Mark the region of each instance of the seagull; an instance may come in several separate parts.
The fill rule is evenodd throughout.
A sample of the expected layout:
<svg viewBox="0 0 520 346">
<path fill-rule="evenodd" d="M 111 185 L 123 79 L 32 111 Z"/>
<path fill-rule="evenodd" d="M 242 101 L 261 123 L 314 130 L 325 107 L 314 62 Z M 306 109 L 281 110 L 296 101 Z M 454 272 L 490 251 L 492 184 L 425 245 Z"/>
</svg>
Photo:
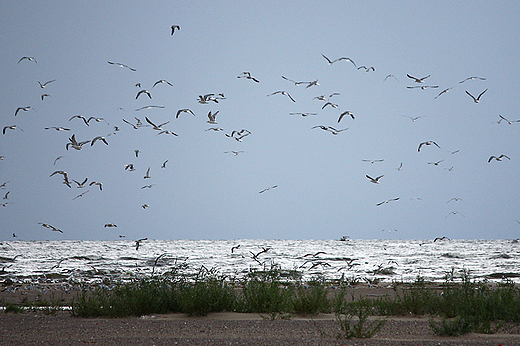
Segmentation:
<svg viewBox="0 0 520 346">
<path fill-rule="evenodd" d="M 91 186 L 95 185 L 99 186 L 99 189 L 102 190 L 102 188 L 103 184 L 99 182 L 93 181 L 88 185 Z"/>
<path fill-rule="evenodd" d="M 139 149 L 136 149 L 135 151 L 134 149 L 135 155 L 137 158 L 138 156 L 141 151 Z"/>
<path fill-rule="evenodd" d="M 107 123 L 108 126 L 109 124 L 105 119 L 100 117 L 101 118 L 97 118 L 92 116 L 88 118 L 87 123 L 90 123 L 90 121 L 95 120 L 93 121 L 99 122 L 103 121 Z"/>
<path fill-rule="evenodd" d="M 51 229 L 53 231 L 54 231 L 58 232 L 63 233 L 63 231 L 49 224 L 44 223 L 40 222 L 38 224 L 42 225 L 44 227 Z"/>
<path fill-rule="evenodd" d="M 96 141 L 100 140 L 107 145 L 108 145 L 108 143 L 105 137 L 99 136 L 95 137 L 91 142 L 91 146 L 93 146 Z"/>
<path fill-rule="evenodd" d="M 155 184 L 148 184 L 150 185 L 145 185 L 140 188 L 142 189 L 149 188 L 153 188 L 152 187 L 157 185 Z"/>
<path fill-rule="evenodd" d="M 325 99 L 325 95 L 320 95 L 313 98 L 314 99 L 316 99 L 322 101 L 327 101 L 334 96 L 340 95 L 340 93 L 336 92 L 335 92 L 331 94 L 326 98 Z"/>
<path fill-rule="evenodd" d="M 78 143 L 75 138 L 75 134 L 73 134 L 69 139 L 70 142 L 66 144 L 66 148 L 68 151 L 69 146 L 77 150 L 81 150 L 83 145 L 89 142 L 90 142 L 90 140 L 84 141 Z"/>
<path fill-rule="evenodd" d="M 167 134 L 177 136 L 179 135 L 173 132 L 174 131 L 167 130 L 163 130 L 156 135 L 157 136 L 158 136 L 162 134 Z"/>
<path fill-rule="evenodd" d="M 3 189 L 8 185 L 6 184 L 10 182 L 8 181 L 5 182 L 1 184 L 0 183 L 0 188 Z"/>
<path fill-rule="evenodd" d="M 141 207 L 144 209 L 151 207 L 149 205 L 145 203 L 145 205 L 144 203 Z"/>
<path fill-rule="evenodd" d="M 137 70 L 126 65 L 121 63 L 108 61 L 109 64 L 116 65 L 120 67 L 126 68 L 134 72 Z"/>
<path fill-rule="evenodd" d="M 371 66 L 367 68 L 367 67 L 363 65 L 356 68 L 359 70 L 363 68 L 365 71 L 366 72 L 370 72 L 371 70 L 375 72 L 375 68 L 372 66 Z"/>
<path fill-rule="evenodd" d="M 411 116 L 401 115 L 404 117 L 408 118 L 412 120 L 412 122 L 414 122 L 420 118 L 424 118 L 424 116 L 410 117 Z"/>
<path fill-rule="evenodd" d="M 482 80 L 486 80 L 486 78 L 478 77 L 469 77 L 459 82 L 460 83 L 464 83 L 465 81 L 477 79 Z"/>
<path fill-rule="evenodd" d="M 370 160 L 368 159 L 362 159 L 363 162 L 370 162 L 372 164 L 376 162 L 382 162 L 385 160 L 383 159 Z"/>
<path fill-rule="evenodd" d="M 202 104 L 207 104 L 211 101 L 218 103 L 218 100 L 215 96 L 214 98 L 214 94 L 208 94 L 204 95 L 199 95 L 199 97 L 198 102 Z"/>
<path fill-rule="evenodd" d="M 385 200 L 376 204 L 376 206 L 380 206 L 380 205 L 388 203 L 392 201 L 395 201 L 399 200 L 399 197 L 396 198 Z"/>
<path fill-rule="evenodd" d="M 69 131 L 72 129 L 63 127 L 57 127 L 53 126 L 51 127 L 46 127 L 44 128 L 45 130 L 54 129 L 57 131 Z"/>
<path fill-rule="evenodd" d="M 236 249 L 240 248 L 240 244 L 237 245 L 232 247 L 231 249 L 231 253 L 233 253 L 235 249 Z"/>
<path fill-rule="evenodd" d="M 407 86 L 407 88 L 412 89 L 420 88 L 420 89 L 424 90 L 428 88 L 437 88 L 440 86 L 434 85 L 424 85 L 422 86 Z"/>
<path fill-rule="evenodd" d="M 421 78 L 414 77 L 408 74 L 407 73 L 407 77 L 413 80 L 417 83 L 423 83 L 425 79 L 429 78 L 431 75 L 426 76 Z"/>
<path fill-rule="evenodd" d="M 125 170 L 134 171 L 135 171 L 134 165 L 131 162 L 130 164 L 126 164 L 124 168 Z"/>
<path fill-rule="evenodd" d="M 5 200 L 9 199 L 8 194 L 9 196 L 10 192 L 9 190 L 4 196 L 3 199 Z"/>
<path fill-rule="evenodd" d="M 223 153 L 231 153 L 235 156 L 236 156 L 240 153 L 244 153 L 244 151 L 226 151 Z"/>
<path fill-rule="evenodd" d="M 370 181 L 371 182 L 377 184 L 379 184 L 379 179 L 383 177 L 384 175 L 379 176 L 375 178 L 373 178 L 368 175 L 366 175 L 366 179 L 367 177 Z"/>
<path fill-rule="evenodd" d="M 20 59 L 18 62 L 19 64 L 22 60 L 35 61 L 33 62 L 37 63 L 36 59 L 33 57 L 25 56 L 21 58 Z"/>
<path fill-rule="evenodd" d="M 67 172 L 60 170 L 54 172 L 49 176 L 51 177 L 55 175 L 55 174 L 59 174 L 63 176 L 64 180 L 68 181 L 68 177 Z"/>
<path fill-rule="evenodd" d="M 77 184 L 77 188 L 84 188 L 86 183 L 88 179 L 89 178 L 85 178 L 83 182 L 81 182 L 81 183 L 73 179 L 72 181 L 76 183 Z"/>
<path fill-rule="evenodd" d="M 168 81 L 164 79 L 161 79 L 157 81 L 153 84 L 152 88 L 153 88 L 157 85 L 160 84 L 165 83 L 172 87 L 173 87 L 173 84 Z"/>
<path fill-rule="evenodd" d="M 65 156 L 59 156 L 54 160 L 53 165 L 55 165 L 57 161 L 64 157 Z"/>
<path fill-rule="evenodd" d="M 86 190 L 86 191 L 80 194 L 73 198 L 73 200 L 74 200 L 78 198 L 82 197 L 91 190 Z"/>
<path fill-rule="evenodd" d="M 309 116 L 309 115 L 314 116 L 318 114 L 316 113 L 308 113 L 296 112 L 292 112 L 288 114 L 292 116 L 296 115 L 300 115 L 304 117 Z"/>
<path fill-rule="evenodd" d="M 149 106 L 145 106 L 135 109 L 135 111 L 140 111 L 146 109 L 157 108 L 164 109 L 165 107 L 166 106 L 152 105 L 147 105 Z"/>
<path fill-rule="evenodd" d="M 181 29 L 179 25 L 172 25 L 171 28 L 171 35 L 173 35 L 175 31 L 175 30 L 179 30 Z"/>
<path fill-rule="evenodd" d="M 133 127 L 133 128 L 137 130 L 139 127 L 137 124 L 135 125 L 126 120 L 127 119 L 122 118 L 123 122 L 127 123 L 128 124 Z"/>
<path fill-rule="evenodd" d="M 25 107 L 18 107 L 15 112 L 15 115 L 16 117 L 19 111 L 24 111 L 26 112 L 32 109 L 31 106 L 27 106 Z"/>
<path fill-rule="evenodd" d="M 252 133 L 248 130 L 246 129 L 242 129 L 239 131 L 234 130 L 230 133 L 232 134 L 224 134 L 228 137 L 236 139 L 237 141 L 241 141 L 242 138 L 251 134 Z M 237 135 L 238 135 L 238 137 L 234 136 Z"/>
<path fill-rule="evenodd" d="M 308 83 L 310 82 L 296 81 L 295 81 L 286 77 L 282 75 L 281 77 L 286 80 L 291 82 L 295 84 L 295 86 L 300 86 L 298 85 Z"/>
<path fill-rule="evenodd" d="M 277 185 L 273 185 L 273 186 L 266 188 L 260 191 L 259 190 L 259 194 L 263 193 L 271 189 L 273 189 L 279 186 Z"/>
<path fill-rule="evenodd" d="M 499 113 L 500 120 L 496 123 L 500 123 L 499 124 L 503 121 L 507 122 L 510 125 L 512 125 L 513 122 L 520 122 L 520 120 L 517 120 L 511 121 L 507 119 L 501 115 Z"/>
<path fill-rule="evenodd" d="M 136 250 L 138 250 L 140 246 L 140 242 L 148 240 L 146 239 L 148 238 L 143 238 L 135 241 Z"/>
<path fill-rule="evenodd" d="M 351 59 L 347 57 L 342 57 L 332 60 L 331 60 L 323 54 L 322 53 L 323 59 L 324 57 L 327 61 L 329 65 L 331 65 L 337 61 L 346 60 L 350 62 L 357 68 L 357 66 L 352 59 Z"/>
<path fill-rule="evenodd" d="M 319 125 L 312 127 L 312 129 L 317 128 L 319 128 L 323 130 L 331 132 L 333 135 L 337 135 L 338 133 L 349 129 L 350 128 L 339 129 L 339 130 L 332 127 L 330 126 Z"/>
<path fill-rule="evenodd" d="M 178 118 L 181 113 L 189 113 L 193 115 L 194 117 L 195 115 L 191 109 L 187 109 L 187 108 L 185 109 L 181 109 L 177 111 L 176 118 Z"/>
<path fill-rule="evenodd" d="M 462 199 L 458 197 L 454 197 L 452 198 L 446 202 L 446 204 L 452 201 L 462 201 Z"/>
<path fill-rule="evenodd" d="M 136 96 L 136 100 L 141 94 L 146 94 L 151 100 L 152 98 L 151 93 L 147 90 L 143 89 L 139 91 Z"/>
<path fill-rule="evenodd" d="M 16 125 L 9 125 L 11 126 L 6 126 L 2 129 L 4 130 L 2 131 L 5 136 L 5 134 L 7 129 L 15 130 L 16 129 L 21 129 L 19 130 L 23 131 L 21 128 Z"/>
<path fill-rule="evenodd" d="M 449 240 L 448 241 L 451 239 L 445 236 L 442 237 L 436 237 L 433 242 L 445 240 Z"/>
<path fill-rule="evenodd" d="M 51 97 L 52 95 L 45 93 L 43 94 L 41 94 L 41 100 L 43 101 L 45 97 Z"/>
<path fill-rule="evenodd" d="M 323 109 L 328 106 L 331 106 L 333 108 L 337 108 L 339 107 L 338 104 L 334 104 L 330 102 L 326 102 L 322 107 L 322 109 Z"/>
<path fill-rule="evenodd" d="M 161 127 L 169 123 L 170 121 L 165 122 L 159 125 L 155 125 L 154 123 L 149 120 L 149 118 L 145 117 L 145 120 L 151 125 L 152 125 L 154 130 L 162 131 L 163 129 Z"/>
<path fill-rule="evenodd" d="M 460 214 L 460 215 L 464 217 L 464 215 L 463 215 L 457 211 L 453 211 L 449 213 L 444 217 L 446 218 L 450 215 Z"/>
<path fill-rule="evenodd" d="M 42 83 L 39 81 L 37 81 L 39 85 L 42 89 L 46 87 L 46 85 L 56 81 L 56 79 L 52 79 L 54 80 L 45 81 L 47 82 Z"/>
<path fill-rule="evenodd" d="M 471 95 L 468 91 L 464 91 L 474 100 L 475 103 L 479 103 L 480 99 L 480 97 L 489 89 L 486 89 L 480 93 L 476 99 L 472 94 Z"/>
<path fill-rule="evenodd" d="M 89 121 L 82 115 L 76 115 L 72 116 L 69 120 L 70 121 L 75 118 L 82 119 L 87 126 L 89 126 Z"/>
<path fill-rule="evenodd" d="M 488 163 L 490 163 L 492 159 L 495 159 L 497 161 L 502 161 L 503 158 L 507 158 L 509 160 L 511 159 L 507 156 L 503 154 L 499 155 L 501 156 L 495 157 L 497 156 L 492 156 L 488 159 Z"/>
<path fill-rule="evenodd" d="M 117 225 L 113 223 L 108 223 L 104 225 L 105 228 L 110 227 L 117 227 Z"/>
<path fill-rule="evenodd" d="M 399 82 L 399 80 L 392 74 L 390 74 L 386 76 L 383 81 L 384 83 L 388 78 L 392 78 L 391 77 L 395 79 Z"/>
<path fill-rule="evenodd" d="M 223 131 L 223 129 L 219 127 L 212 127 L 205 130 L 206 131 L 211 131 L 209 130 L 216 131 Z"/>
<path fill-rule="evenodd" d="M 403 166 L 403 165 L 402 161 L 399 166 L 399 167 L 396 168 L 396 170 L 401 171 Z"/>
<path fill-rule="evenodd" d="M 149 166 L 144 177 L 143 178 L 143 179 L 147 179 L 151 178 L 150 175 L 150 168 Z"/>
<path fill-rule="evenodd" d="M 425 145 L 431 145 L 433 144 L 439 148 L 441 147 L 435 142 L 433 141 L 427 141 L 425 142 L 420 143 L 418 148 L 418 152 L 420 152 L 422 146 Z"/>
<path fill-rule="evenodd" d="M 285 91 L 281 90 L 283 91 L 279 91 L 273 92 L 273 93 L 266 96 L 269 96 L 277 94 L 281 94 L 286 96 L 290 98 L 292 102 L 296 102 L 290 94 Z"/>
<path fill-rule="evenodd" d="M 442 162 L 445 160 L 438 160 L 440 161 L 432 162 L 428 162 L 428 164 L 432 164 L 436 166 L 437 166 Z"/>
<path fill-rule="evenodd" d="M 217 124 L 216 121 L 216 116 L 219 112 L 220 111 L 216 111 L 216 112 L 212 114 L 212 113 L 213 112 L 209 111 L 208 116 L 209 120 L 206 122 L 212 124 Z"/>
<path fill-rule="evenodd" d="M 310 82 L 306 82 L 308 85 L 305 87 L 308 88 L 314 86 L 319 86 L 318 80 L 317 79 L 315 80 Z"/>
<path fill-rule="evenodd" d="M 450 88 L 447 88 L 443 90 L 435 97 L 433 98 L 436 99 L 443 94 L 451 90 L 452 89 L 454 88 L 452 87 L 448 87 Z"/>
<path fill-rule="evenodd" d="M 250 79 L 257 83 L 259 83 L 259 80 L 252 76 L 250 72 L 244 71 L 246 72 L 242 72 L 239 76 L 238 74 L 237 78 L 243 78 Z"/>
<path fill-rule="evenodd" d="M 343 111 L 345 112 L 341 113 L 339 117 L 337 122 L 339 123 L 345 115 L 347 115 L 351 117 L 353 119 L 355 119 L 354 114 L 352 112 L 348 111 Z"/>
</svg>

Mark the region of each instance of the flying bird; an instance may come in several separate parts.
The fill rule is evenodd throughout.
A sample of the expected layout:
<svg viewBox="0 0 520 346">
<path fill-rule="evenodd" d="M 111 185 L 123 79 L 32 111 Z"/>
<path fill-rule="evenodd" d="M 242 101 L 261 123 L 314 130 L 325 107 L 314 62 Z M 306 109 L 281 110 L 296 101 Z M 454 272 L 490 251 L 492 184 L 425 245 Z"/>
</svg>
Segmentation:
<svg viewBox="0 0 520 346">
<path fill-rule="evenodd" d="M 480 97 L 489 89 L 486 89 L 480 93 L 476 99 L 472 94 L 471 94 L 467 91 L 465 91 L 466 93 L 467 94 L 473 99 L 475 103 L 479 103 L 480 101 Z"/>
<path fill-rule="evenodd" d="M 69 120 L 70 121 L 73 119 L 77 118 L 83 120 L 83 122 L 87 125 L 85 126 L 89 126 L 89 121 L 82 115 L 76 115 L 72 116 Z"/>
<path fill-rule="evenodd" d="M 383 159 L 377 159 L 373 160 L 367 159 L 362 159 L 363 162 L 370 162 L 372 164 L 378 162 L 382 162 L 385 160 Z"/>
<path fill-rule="evenodd" d="M 442 237 L 436 237 L 433 242 L 447 240 L 449 241 L 451 239 L 445 236 Z"/>
<path fill-rule="evenodd" d="M 412 116 L 401 115 L 404 117 L 408 118 L 412 120 L 412 122 L 414 122 L 419 119 L 422 118 L 424 118 L 424 116 L 410 117 Z"/>
<path fill-rule="evenodd" d="M 217 124 L 216 121 L 216 116 L 219 112 L 220 111 L 215 111 L 217 112 L 213 113 L 210 111 L 209 110 L 208 116 L 209 120 L 206 122 L 212 124 Z"/>
<path fill-rule="evenodd" d="M 363 65 L 356 68 L 359 69 L 357 70 L 364 69 L 366 73 L 367 72 L 374 71 L 375 73 L 375 68 L 372 66 L 371 66 L 367 68 L 367 67 Z"/>
<path fill-rule="evenodd" d="M 88 140 L 80 142 L 77 142 L 76 138 L 74 133 L 69 139 L 70 142 L 66 144 L 66 148 L 68 151 L 69 146 L 77 150 L 81 150 L 83 145 L 92 141 Z"/>
<path fill-rule="evenodd" d="M 139 96 L 143 94 L 145 94 L 150 98 L 148 99 L 152 99 L 151 93 L 147 90 L 143 89 L 141 90 L 137 93 L 135 100 L 136 98 L 137 100 Z"/>
<path fill-rule="evenodd" d="M 32 106 L 28 106 L 24 107 L 18 107 L 15 112 L 15 116 L 17 116 L 19 112 L 19 111 L 23 111 L 26 112 L 32 109 L 33 111 L 34 109 L 30 107 Z"/>
<path fill-rule="evenodd" d="M 175 31 L 175 30 L 179 30 L 181 29 L 179 25 L 172 25 L 171 28 L 171 35 L 173 35 Z"/>
<path fill-rule="evenodd" d="M 395 201 L 399 200 L 399 197 L 396 198 L 385 200 L 376 204 L 376 206 L 380 206 L 380 205 L 388 203 L 392 201 Z"/>
<path fill-rule="evenodd" d="M 469 77 L 459 82 L 460 83 L 464 83 L 465 81 L 478 79 L 479 80 L 486 80 L 486 78 L 481 77 L 477 77 L 473 76 L 475 77 Z"/>
<path fill-rule="evenodd" d="M 337 61 L 346 60 L 350 62 L 357 68 L 357 66 L 353 60 L 347 57 L 342 57 L 332 60 L 331 60 L 326 56 L 323 54 L 322 53 L 322 57 L 326 59 L 329 65 L 331 65 Z"/>
<path fill-rule="evenodd" d="M 96 185 L 98 186 L 101 191 L 102 189 L 103 184 L 100 182 L 93 181 L 88 185 L 91 186 Z"/>
<path fill-rule="evenodd" d="M 147 179 L 151 178 L 150 175 L 150 168 L 149 166 L 144 177 L 143 178 L 143 179 Z"/>
<path fill-rule="evenodd" d="M 246 72 L 242 72 L 239 76 L 238 74 L 237 78 L 244 78 L 252 80 L 257 83 L 259 83 L 259 80 L 256 78 L 252 76 L 250 72 L 244 71 Z"/>
<path fill-rule="evenodd" d="M 510 159 L 507 155 L 501 154 L 501 155 L 497 157 L 498 156 L 492 156 L 488 159 L 488 163 L 490 163 L 494 158 L 497 161 L 501 161 L 505 158 L 507 158 L 509 161 Z"/>
<path fill-rule="evenodd" d="M 91 146 L 93 146 L 96 141 L 100 140 L 107 145 L 108 145 L 108 143 L 105 137 L 99 136 L 95 137 L 91 142 Z"/>
<path fill-rule="evenodd" d="M 339 123 L 345 115 L 347 115 L 351 117 L 353 119 L 355 119 L 354 114 L 352 112 L 348 111 L 343 111 L 345 112 L 341 113 L 339 117 L 337 122 Z"/>
<path fill-rule="evenodd" d="M 78 198 L 82 197 L 91 190 L 86 190 L 86 191 L 80 194 L 73 198 L 73 200 L 74 200 Z"/>
<path fill-rule="evenodd" d="M 509 125 L 512 125 L 513 122 L 520 122 L 520 120 L 517 120 L 511 121 L 507 119 L 501 115 L 499 114 L 500 119 L 499 120 L 497 123 L 501 124 L 500 123 L 503 121 L 507 122 Z"/>
<path fill-rule="evenodd" d="M 56 81 L 56 79 L 52 79 L 54 80 L 45 81 L 47 82 L 42 83 L 39 81 L 37 81 L 39 85 L 42 89 L 46 87 L 46 85 L 50 84 L 51 83 Z"/>
<path fill-rule="evenodd" d="M 425 79 L 429 78 L 432 75 L 430 75 L 420 78 L 415 77 L 408 74 L 407 73 L 407 77 L 413 80 L 417 83 L 423 83 Z"/>
<path fill-rule="evenodd" d="M 316 113 L 308 113 L 296 112 L 292 112 L 288 114 L 292 116 L 296 115 L 300 115 L 304 117 L 309 116 L 313 116 L 318 114 Z"/>
<path fill-rule="evenodd" d="M 189 113 L 193 115 L 194 117 L 195 115 L 191 109 L 187 109 L 187 108 L 185 109 L 181 109 L 177 111 L 176 118 L 178 118 L 181 113 Z"/>
<path fill-rule="evenodd" d="M 370 181 L 371 182 L 377 184 L 379 184 L 379 179 L 381 179 L 384 175 L 379 176 L 375 178 L 373 178 L 368 175 L 366 175 L 366 179 L 367 177 Z"/>
<path fill-rule="evenodd" d="M 442 95 L 443 94 L 451 90 L 452 89 L 454 88 L 452 87 L 448 87 L 450 88 L 447 88 L 443 90 L 435 97 L 433 98 L 436 99 Z"/>
<path fill-rule="evenodd" d="M 73 179 L 72 181 L 76 183 L 77 184 L 77 188 L 84 188 L 86 183 L 88 179 L 89 178 L 85 178 L 83 182 L 81 182 L 81 183 Z"/>
<path fill-rule="evenodd" d="M 420 143 L 418 148 L 418 152 L 420 152 L 421 148 L 423 145 L 427 145 L 428 146 L 433 144 L 434 145 L 438 147 L 439 149 L 440 147 L 436 142 L 432 141 L 428 141 Z"/>
<path fill-rule="evenodd" d="M 146 241 L 147 239 L 148 238 L 143 238 L 135 241 L 136 250 L 138 250 L 140 246 L 140 244 L 142 241 Z"/>
<path fill-rule="evenodd" d="M 172 87 L 173 87 L 173 84 L 168 81 L 164 79 L 161 79 L 157 81 L 153 84 L 152 88 L 153 88 L 157 85 L 160 84 L 165 83 Z"/>
<path fill-rule="evenodd" d="M 133 68 L 132 68 L 127 65 L 121 63 L 108 61 L 109 64 L 116 65 L 123 68 L 126 68 L 134 72 L 137 70 Z"/>
<path fill-rule="evenodd" d="M 131 162 L 130 164 L 126 164 L 124 167 L 125 170 L 134 171 L 135 171 L 135 168 L 133 164 Z"/>
<path fill-rule="evenodd" d="M 51 229 L 53 231 L 54 231 L 58 232 L 63 233 L 63 231 L 49 224 L 44 223 L 40 222 L 38 224 L 42 225 L 44 227 Z"/>
<path fill-rule="evenodd" d="M 145 106 L 135 109 L 135 111 L 140 111 L 146 109 L 157 108 L 164 109 L 165 107 L 166 106 L 152 105 L 148 105 L 146 106 Z"/>
<path fill-rule="evenodd" d="M 399 80 L 392 74 L 390 74 L 386 76 L 383 81 L 384 82 L 389 78 L 393 78 L 397 80 L 399 83 Z"/>
<path fill-rule="evenodd" d="M 51 127 L 45 127 L 44 129 L 46 130 L 53 129 L 57 131 L 68 131 L 72 130 L 70 128 L 60 127 L 53 126 Z"/>
<path fill-rule="evenodd" d="M 33 57 L 25 56 L 21 58 L 20 59 L 18 62 L 19 63 L 24 60 L 32 61 L 36 63 L 37 63 L 37 60 Z"/>
<path fill-rule="evenodd" d="M 283 91 L 277 91 L 272 93 L 266 96 L 276 95 L 274 94 L 281 94 L 286 96 L 290 98 L 292 102 L 296 102 L 292 96 L 287 92 L 282 90 Z"/>
<path fill-rule="evenodd" d="M 105 228 L 109 227 L 113 228 L 111 227 L 117 227 L 117 225 L 113 223 L 108 223 L 104 225 Z"/>
<path fill-rule="evenodd" d="M 277 185 L 273 185 L 273 186 L 266 188 L 260 191 L 259 190 L 259 194 L 263 193 L 271 189 L 273 189 L 279 186 Z"/>
<path fill-rule="evenodd" d="M 5 126 L 3 129 L 2 133 L 5 135 L 7 129 L 14 130 L 18 129 L 22 131 L 23 133 L 23 130 L 21 128 L 16 125 L 11 125 L 9 126 Z"/>
<path fill-rule="evenodd" d="M 162 127 L 163 126 L 169 123 L 171 121 L 168 121 L 158 125 L 155 125 L 151 120 L 150 122 L 149 118 L 145 117 L 145 120 L 151 125 L 152 125 L 154 130 L 162 131 L 163 130 Z"/>
</svg>

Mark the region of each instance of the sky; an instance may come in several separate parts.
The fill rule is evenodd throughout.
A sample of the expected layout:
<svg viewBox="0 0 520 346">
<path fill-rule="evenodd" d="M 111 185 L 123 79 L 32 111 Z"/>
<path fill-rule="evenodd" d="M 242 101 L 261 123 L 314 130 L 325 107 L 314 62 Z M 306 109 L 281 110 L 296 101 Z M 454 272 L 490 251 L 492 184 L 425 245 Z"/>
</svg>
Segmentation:
<svg viewBox="0 0 520 346">
<path fill-rule="evenodd" d="M 2 1 L 0 72 L 3 90 L 0 102 L 0 240 L 42 240 L 197 239 L 338 239 L 344 235 L 354 239 L 429 239 L 445 236 L 455 239 L 512 239 L 520 237 L 520 121 L 519 77 L 520 2 L 509 1 L 133 1 Z M 199 96 L 209 94 L 218 99 L 201 104 Z M 79 151 L 70 146 L 71 137 L 84 144 Z M 208 112 L 217 113 L 216 125 L 208 123 Z M 55 171 L 66 172 L 70 187 L 65 184 L 63 175 Z M 146 118 L 166 132 L 152 128 Z M 329 64 L 326 59 L 348 58 Z M 78 115 L 93 119 L 87 124 Z M 487 90 L 477 102 L 472 99 Z M 134 129 L 138 117 L 142 125 Z"/>
</svg>

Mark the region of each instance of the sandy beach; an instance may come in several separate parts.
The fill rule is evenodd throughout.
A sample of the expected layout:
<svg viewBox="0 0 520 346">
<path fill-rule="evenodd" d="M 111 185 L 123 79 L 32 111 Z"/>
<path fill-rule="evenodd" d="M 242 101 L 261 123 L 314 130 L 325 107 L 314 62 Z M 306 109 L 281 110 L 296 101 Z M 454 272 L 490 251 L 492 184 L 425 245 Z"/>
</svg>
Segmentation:
<svg viewBox="0 0 520 346">
<path fill-rule="evenodd" d="M 316 316 L 291 316 L 287 319 L 271 319 L 269 315 L 264 316 L 254 313 L 213 313 L 204 317 L 191 317 L 181 314 L 153 315 L 112 319 L 108 318 L 82 318 L 74 317 L 67 311 L 61 311 L 56 314 L 50 315 L 40 311 L 31 310 L 23 313 L 0 313 L 0 329 L 2 333 L 0 345 L 82 345 L 87 344 L 110 345 L 299 345 L 493 345 L 520 345 L 520 327 L 511 327 L 505 332 L 490 335 L 482 334 L 469 334 L 458 337 L 443 337 L 434 335 L 428 326 L 428 318 L 413 316 L 388 318 L 382 329 L 370 339 L 338 339 L 339 327 L 334 314 L 320 314 Z M 74 288 L 50 287 L 43 293 L 31 286 L 20 286 L 16 291 L 12 292 L 6 290 L 0 293 L 0 300 L 15 303 L 25 301 L 33 301 L 39 295 L 41 300 L 62 299 L 66 305 L 78 291 Z M 356 296 L 375 297 L 392 294 L 393 290 L 386 287 L 364 287 L 354 287 L 350 293 Z"/>
</svg>

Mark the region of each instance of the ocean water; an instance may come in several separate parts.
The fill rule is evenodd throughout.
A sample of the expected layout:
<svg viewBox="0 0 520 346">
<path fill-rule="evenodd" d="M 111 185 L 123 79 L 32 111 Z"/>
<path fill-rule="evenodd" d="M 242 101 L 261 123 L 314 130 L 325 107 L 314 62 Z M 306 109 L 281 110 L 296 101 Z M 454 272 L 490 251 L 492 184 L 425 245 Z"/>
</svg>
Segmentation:
<svg viewBox="0 0 520 346">
<path fill-rule="evenodd" d="M 9 278 L 16 281 L 28 281 L 49 278 L 56 280 L 73 280 L 77 282 L 98 282 L 104 279 L 123 280 L 134 277 L 176 271 L 190 274 L 198 272 L 203 267 L 214 270 L 231 278 L 241 278 L 253 269 L 270 268 L 275 265 L 283 270 L 297 270 L 307 279 L 323 276 L 328 279 L 354 278 L 360 281 L 378 279 L 384 282 L 398 281 L 413 282 L 418 276 L 441 283 L 448 272 L 467 270 L 473 278 L 499 281 L 506 277 L 515 282 L 520 282 L 520 243 L 510 240 L 410 240 L 252 240 L 142 240 L 138 250 L 132 240 L 106 241 L 5 241 L 0 243 L 0 281 Z"/>
</svg>

